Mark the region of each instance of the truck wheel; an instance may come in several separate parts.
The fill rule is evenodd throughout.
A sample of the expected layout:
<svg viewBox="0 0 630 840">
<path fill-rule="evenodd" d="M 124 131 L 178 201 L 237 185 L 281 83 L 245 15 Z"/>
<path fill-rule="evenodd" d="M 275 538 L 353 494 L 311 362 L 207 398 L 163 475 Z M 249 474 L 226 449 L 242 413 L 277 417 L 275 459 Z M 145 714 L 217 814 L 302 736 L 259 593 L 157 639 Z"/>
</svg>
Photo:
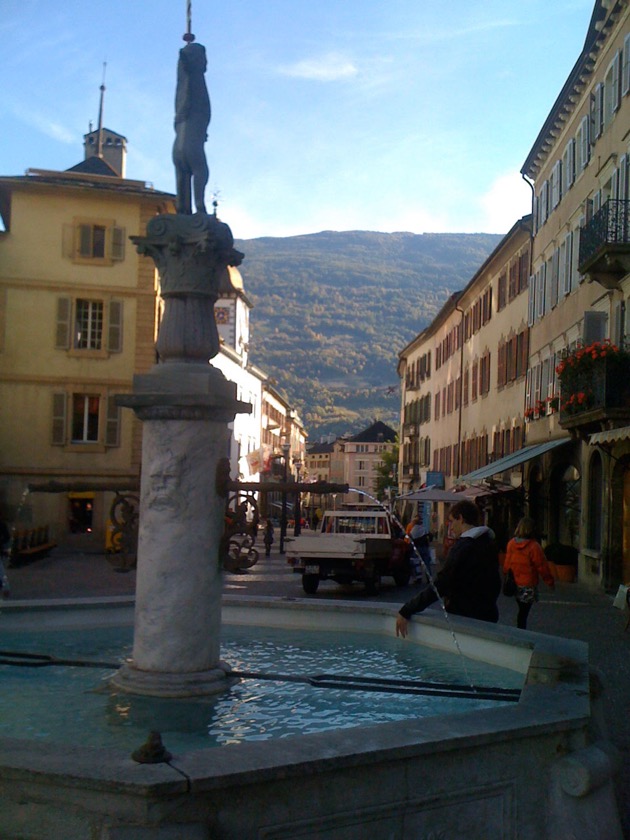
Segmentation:
<svg viewBox="0 0 630 840">
<path fill-rule="evenodd" d="M 319 576 L 314 574 L 304 574 L 302 577 L 302 583 L 305 594 L 315 594 L 317 591 L 319 583 Z"/>
<path fill-rule="evenodd" d="M 410 571 L 399 571 L 395 573 L 394 572 L 393 576 L 396 586 L 401 587 L 405 587 L 409 584 L 410 578 Z"/>
<path fill-rule="evenodd" d="M 365 582 L 366 593 L 369 595 L 376 595 L 380 588 L 381 579 L 379 575 L 373 575 L 375 576 L 366 579 Z"/>
</svg>

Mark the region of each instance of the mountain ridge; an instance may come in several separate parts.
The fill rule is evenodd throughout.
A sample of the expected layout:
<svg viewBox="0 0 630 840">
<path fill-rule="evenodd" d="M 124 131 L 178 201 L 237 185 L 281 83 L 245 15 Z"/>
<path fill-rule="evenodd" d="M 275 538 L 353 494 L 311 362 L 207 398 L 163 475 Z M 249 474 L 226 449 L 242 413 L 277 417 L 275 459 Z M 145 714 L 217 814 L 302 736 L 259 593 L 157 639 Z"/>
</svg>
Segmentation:
<svg viewBox="0 0 630 840">
<path fill-rule="evenodd" d="M 289 237 L 265 237 L 235 241 L 235 246 L 246 254 L 241 270 L 246 293 L 252 302 L 250 360 L 274 378 L 291 403 L 298 409 L 312 440 L 323 434 L 355 433 L 376 419 L 397 426 L 400 401 L 396 368 L 398 352 L 433 319 L 453 292 L 464 287 L 502 238 L 500 234 L 384 233 L 376 231 L 323 231 Z"/>
</svg>

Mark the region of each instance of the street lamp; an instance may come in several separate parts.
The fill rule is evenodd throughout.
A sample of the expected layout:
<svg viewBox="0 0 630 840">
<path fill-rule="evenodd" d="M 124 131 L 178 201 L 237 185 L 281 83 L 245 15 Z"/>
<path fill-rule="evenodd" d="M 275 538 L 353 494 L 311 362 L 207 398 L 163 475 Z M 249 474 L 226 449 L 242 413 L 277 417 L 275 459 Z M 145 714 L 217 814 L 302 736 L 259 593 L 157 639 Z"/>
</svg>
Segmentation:
<svg viewBox="0 0 630 840">
<path fill-rule="evenodd" d="M 287 528 L 287 494 L 286 487 L 288 479 L 288 458 L 290 450 L 290 443 L 285 441 L 281 445 L 284 458 L 284 467 L 283 482 L 284 488 L 282 494 L 281 526 L 280 537 L 279 553 L 283 555 Z"/>
<path fill-rule="evenodd" d="M 301 495 L 299 490 L 296 490 L 294 512 L 295 518 L 294 523 L 294 536 L 298 537 L 301 533 Z M 300 479 L 300 473 L 302 465 L 302 461 L 297 457 L 293 462 L 296 469 L 296 480 L 299 485 Z"/>
</svg>

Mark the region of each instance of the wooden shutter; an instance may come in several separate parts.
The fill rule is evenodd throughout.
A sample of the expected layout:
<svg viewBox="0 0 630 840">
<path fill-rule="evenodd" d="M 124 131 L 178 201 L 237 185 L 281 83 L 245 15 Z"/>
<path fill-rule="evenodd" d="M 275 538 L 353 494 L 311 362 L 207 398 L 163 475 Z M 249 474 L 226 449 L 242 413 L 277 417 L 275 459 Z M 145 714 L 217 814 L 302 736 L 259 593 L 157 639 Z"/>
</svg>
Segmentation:
<svg viewBox="0 0 630 840">
<path fill-rule="evenodd" d="M 107 411 L 105 437 L 105 446 L 114 447 L 120 446 L 120 409 L 114 396 L 109 396 L 107 400 Z"/>
<path fill-rule="evenodd" d="M 54 445 L 64 445 L 66 441 L 67 413 L 67 397 L 65 392 L 53 393 L 52 412 L 52 420 L 51 443 Z"/>
<path fill-rule="evenodd" d="M 56 332 L 55 337 L 55 349 L 69 349 L 71 343 L 72 321 L 72 298 L 63 297 L 57 300 Z"/>
<path fill-rule="evenodd" d="M 110 256 L 113 261 L 120 261 L 124 260 L 125 253 L 126 231 L 124 227 L 113 227 L 111 231 L 111 239 Z"/>
<path fill-rule="evenodd" d="M 113 353 L 122 351 L 122 345 L 123 337 L 122 333 L 123 319 L 123 302 L 111 300 L 109 304 L 108 344 L 108 350 Z"/>
<path fill-rule="evenodd" d="M 77 229 L 78 239 L 78 255 L 83 258 L 92 258 L 92 225 L 80 224 Z"/>
<path fill-rule="evenodd" d="M 583 333 L 582 340 L 584 345 L 588 345 L 596 341 L 602 341 L 606 338 L 605 333 L 607 317 L 606 313 L 593 310 L 588 310 L 584 312 Z"/>
<path fill-rule="evenodd" d="M 65 258 L 70 259 L 74 258 L 74 234 L 75 232 L 73 224 L 63 224 L 62 231 L 62 256 Z"/>
</svg>

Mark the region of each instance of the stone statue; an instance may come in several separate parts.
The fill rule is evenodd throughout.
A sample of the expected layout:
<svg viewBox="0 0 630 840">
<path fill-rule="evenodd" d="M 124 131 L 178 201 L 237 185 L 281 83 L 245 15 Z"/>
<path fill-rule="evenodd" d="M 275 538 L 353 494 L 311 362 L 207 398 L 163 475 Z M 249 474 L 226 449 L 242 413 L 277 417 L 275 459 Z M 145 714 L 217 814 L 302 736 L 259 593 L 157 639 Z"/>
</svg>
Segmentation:
<svg viewBox="0 0 630 840">
<path fill-rule="evenodd" d="M 211 112 L 210 100 L 205 82 L 205 72 L 207 67 L 206 52 L 202 45 L 195 43 L 189 43 L 180 52 L 178 66 L 174 124 L 176 136 L 173 148 L 173 160 L 176 172 L 177 213 L 191 215 L 193 193 L 197 213 L 206 213 L 204 194 L 209 175 L 204 149 Z"/>
</svg>

